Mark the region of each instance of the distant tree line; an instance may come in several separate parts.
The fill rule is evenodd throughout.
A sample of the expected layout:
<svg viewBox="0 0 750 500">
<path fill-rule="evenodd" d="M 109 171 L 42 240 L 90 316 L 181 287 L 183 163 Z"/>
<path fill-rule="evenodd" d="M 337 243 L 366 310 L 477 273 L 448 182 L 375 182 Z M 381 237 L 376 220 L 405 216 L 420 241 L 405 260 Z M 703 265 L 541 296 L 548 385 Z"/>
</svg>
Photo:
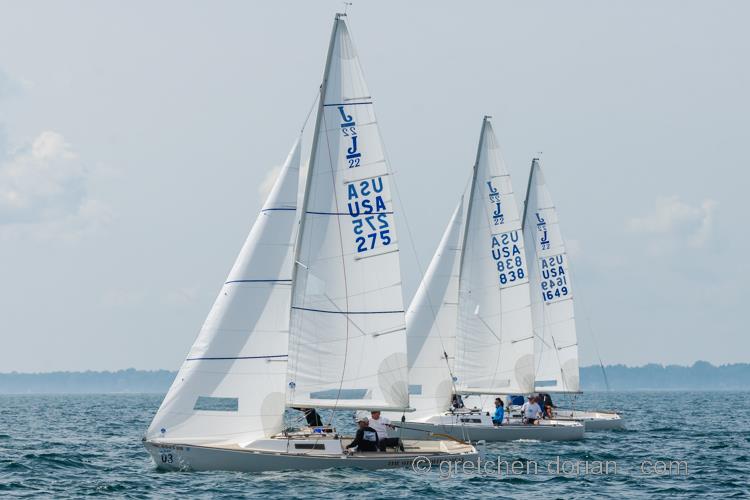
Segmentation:
<svg viewBox="0 0 750 500">
<path fill-rule="evenodd" d="M 601 366 L 587 366 L 580 369 L 582 390 L 586 391 L 610 389 L 614 391 L 643 390 L 750 390 L 750 363 L 741 363 L 716 366 L 704 361 L 699 361 L 690 366 L 650 364 L 638 367 L 629 367 L 621 364 L 605 366 L 606 380 Z M 127 369 L 116 371 L 56 372 L 42 373 L 0 373 L 0 394 L 49 393 L 166 393 L 177 373 L 166 370 L 155 370 L 151 371 Z"/>
<path fill-rule="evenodd" d="M 129 393 L 166 393 L 177 373 L 166 370 L 157 370 L 149 371 L 132 369 L 108 371 L 61 372 L 35 373 L 0 373 L 0 393 Z"/>
</svg>

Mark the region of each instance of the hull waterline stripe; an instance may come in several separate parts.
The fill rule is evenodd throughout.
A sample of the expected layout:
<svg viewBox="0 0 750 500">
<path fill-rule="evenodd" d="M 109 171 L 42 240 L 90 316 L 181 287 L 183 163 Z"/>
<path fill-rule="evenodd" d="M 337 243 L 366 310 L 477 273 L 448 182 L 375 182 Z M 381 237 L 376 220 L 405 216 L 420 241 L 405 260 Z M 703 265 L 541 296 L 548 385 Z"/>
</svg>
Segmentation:
<svg viewBox="0 0 750 500">
<path fill-rule="evenodd" d="M 238 283 L 278 283 L 276 282 L 283 283 L 290 283 L 293 281 L 290 279 L 250 279 L 248 280 L 234 280 L 225 282 L 225 284 Z"/>
<path fill-rule="evenodd" d="M 307 308 L 292 306 L 291 308 L 293 309 L 305 311 L 325 313 L 336 314 L 396 314 L 403 313 L 406 311 L 400 310 L 372 311 L 345 311 L 327 310 Z"/>
<path fill-rule="evenodd" d="M 234 357 L 207 357 L 187 358 L 186 361 L 205 360 L 233 360 L 256 359 L 260 359 L 283 358 L 287 358 L 289 355 L 268 355 L 266 356 L 256 356 Z"/>
</svg>

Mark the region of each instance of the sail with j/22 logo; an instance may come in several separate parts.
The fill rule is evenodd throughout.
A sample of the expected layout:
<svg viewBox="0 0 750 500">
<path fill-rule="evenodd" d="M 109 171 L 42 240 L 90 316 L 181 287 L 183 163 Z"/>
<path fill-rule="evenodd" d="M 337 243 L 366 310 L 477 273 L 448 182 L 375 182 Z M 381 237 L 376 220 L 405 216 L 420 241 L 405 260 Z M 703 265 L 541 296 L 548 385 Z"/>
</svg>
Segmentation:
<svg viewBox="0 0 750 500">
<path fill-rule="evenodd" d="M 524 212 L 524 233 L 526 237 L 531 287 L 532 313 L 536 343 L 536 389 L 546 392 L 579 392 L 579 369 L 577 339 L 569 263 L 558 220 L 558 215 L 543 174 L 538 159 L 533 159 L 531 169 Z"/>
<path fill-rule="evenodd" d="M 287 406 L 300 407 L 401 410 L 408 408 L 408 392 L 405 325 L 397 235 L 394 218 L 390 171 L 386 161 L 374 110 L 373 100 L 367 88 L 358 57 L 343 16 L 338 14 L 334 25 L 321 91 L 297 241 L 291 311 L 287 397 Z"/>
<path fill-rule="evenodd" d="M 533 338 L 529 291 L 529 283 L 520 213 L 509 176 L 488 116 L 483 121 L 468 203 L 459 278 L 458 316 L 454 372 L 456 392 L 464 394 L 502 394 L 531 392 L 534 387 L 533 354 Z"/>
</svg>

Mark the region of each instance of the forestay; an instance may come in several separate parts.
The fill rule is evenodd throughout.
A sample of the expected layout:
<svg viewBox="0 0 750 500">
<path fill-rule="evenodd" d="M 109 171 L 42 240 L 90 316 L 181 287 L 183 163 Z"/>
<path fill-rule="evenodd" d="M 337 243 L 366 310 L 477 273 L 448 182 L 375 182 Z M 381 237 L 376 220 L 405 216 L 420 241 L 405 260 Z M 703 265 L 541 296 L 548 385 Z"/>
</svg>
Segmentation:
<svg viewBox="0 0 750 500">
<path fill-rule="evenodd" d="M 470 191 L 460 271 L 458 320 L 454 374 L 456 378 L 457 392 L 466 394 L 528 393 L 534 389 L 533 342 L 528 279 L 523 237 L 519 212 L 511 182 L 489 119 L 484 117 Z"/>
<path fill-rule="evenodd" d="M 463 197 L 455 210 L 419 287 L 406 313 L 409 366 L 410 402 L 416 413 L 410 415 L 410 419 L 428 417 L 444 411 L 449 407 L 453 390 L 451 367 L 455 345 L 458 304 L 458 273 L 461 251 L 464 204 Z"/>
<path fill-rule="evenodd" d="M 577 340 L 569 264 L 559 225 L 557 211 L 551 197 L 538 160 L 533 159 L 527 192 L 524 216 L 524 234 L 529 245 L 527 249 L 531 284 L 532 313 L 536 343 L 536 390 L 547 392 L 576 392 L 580 390 Z"/>
<path fill-rule="evenodd" d="M 282 430 L 283 418 L 293 247 L 295 232 L 300 153 L 298 141 L 285 162 L 277 180 L 246 240 L 235 263 L 186 359 L 147 432 L 147 439 L 162 438 L 186 442 L 239 443 L 269 436 Z"/>
<path fill-rule="evenodd" d="M 366 87 L 358 57 L 342 15 L 337 15 L 331 38 L 318 111 L 304 198 L 297 252 L 292 299 L 287 406 L 401 409 L 408 407 L 406 340 L 398 248 L 389 175 L 373 107 L 373 101 Z"/>
</svg>

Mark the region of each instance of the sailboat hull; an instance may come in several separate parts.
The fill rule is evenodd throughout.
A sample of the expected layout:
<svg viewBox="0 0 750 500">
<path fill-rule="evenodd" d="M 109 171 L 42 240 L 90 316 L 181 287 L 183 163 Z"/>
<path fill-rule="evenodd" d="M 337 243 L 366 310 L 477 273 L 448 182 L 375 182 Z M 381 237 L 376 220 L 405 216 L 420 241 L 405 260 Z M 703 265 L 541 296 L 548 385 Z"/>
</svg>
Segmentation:
<svg viewBox="0 0 750 500">
<path fill-rule="evenodd" d="M 247 472 L 258 472 L 292 470 L 317 470 L 333 468 L 357 468 L 371 470 L 410 467 L 425 465 L 424 460 L 429 460 L 432 465 L 447 462 L 476 462 L 480 456 L 477 450 L 469 444 L 441 441 L 404 441 L 406 452 L 365 452 L 348 455 L 343 452 L 342 441 L 337 439 L 332 443 L 327 443 L 325 449 L 306 452 L 288 452 L 287 439 L 265 439 L 244 446 L 238 445 L 182 444 L 151 441 L 144 441 L 144 445 L 152 457 L 158 469 L 170 471 L 206 471 L 217 470 Z M 320 440 L 307 442 L 310 445 L 318 445 Z"/>
<path fill-rule="evenodd" d="M 437 439 L 444 439 L 446 435 L 456 439 L 465 439 L 473 442 L 480 441 L 492 442 L 497 441 L 532 440 L 547 441 L 560 441 L 579 440 L 584 438 L 585 429 L 583 425 L 576 421 L 564 421 L 552 420 L 540 421 L 539 425 L 531 425 L 519 423 L 508 423 L 501 426 L 494 426 L 487 415 L 439 415 L 422 422 L 409 421 L 401 423 L 394 422 L 393 425 L 399 427 L 399 435 L 405 439 L 427 439 L 429 435 Z"/>
<path fill-rule="evenodd" d="M 557 409 L 555 412 L 555 419 L 565 421 L 578 421 L 584 424 L 586 431 L 612 430 L 625 429 L 625 419 L 619 414 L 615 412 L 591 411 L 587 411 L 564 409 Z"/>
</svg>

